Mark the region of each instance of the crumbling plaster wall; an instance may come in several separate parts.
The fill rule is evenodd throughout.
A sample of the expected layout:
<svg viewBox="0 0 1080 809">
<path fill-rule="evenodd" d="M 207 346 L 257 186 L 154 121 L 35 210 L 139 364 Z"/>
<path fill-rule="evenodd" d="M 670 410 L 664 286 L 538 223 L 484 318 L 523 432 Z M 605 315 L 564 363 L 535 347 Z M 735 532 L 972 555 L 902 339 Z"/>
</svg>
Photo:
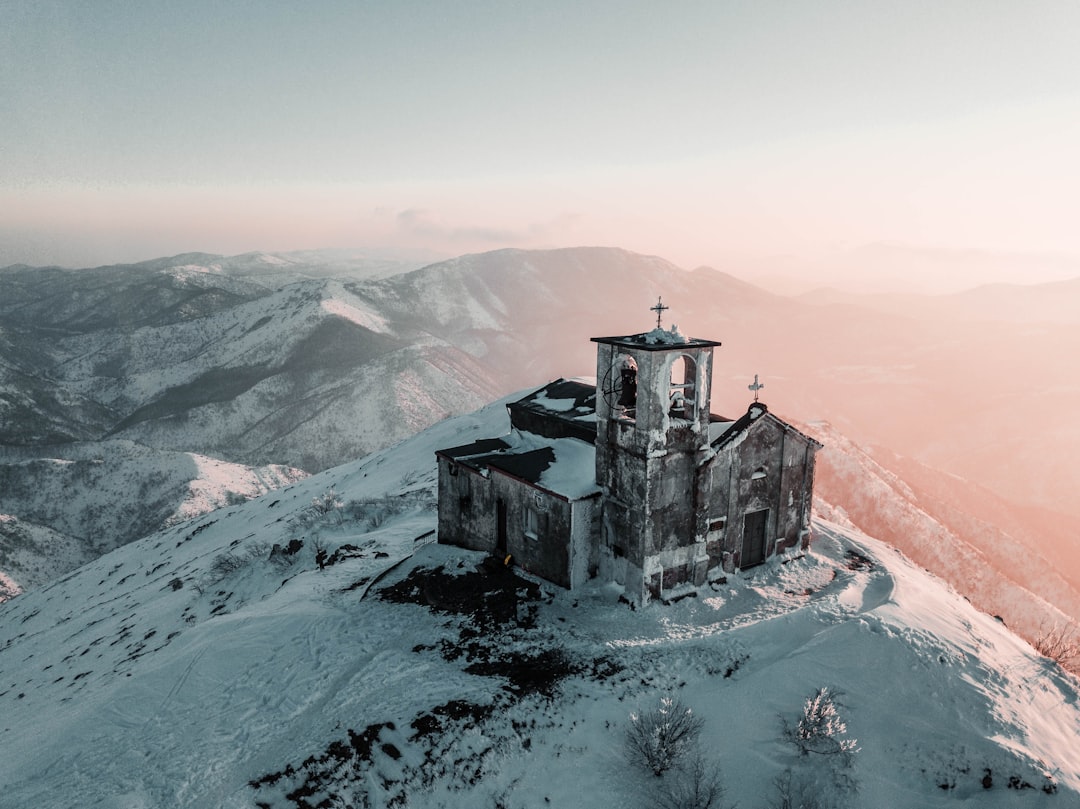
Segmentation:
<svg viewBox="0 0 1080 809">
<path fill-rule="evenodd" d="M 774 419 L 764 416 L 744 430 L 744 434 L 720 449 L 712 465 L 713 491 L 709 508 L 709 517 L 712 525 L 725 517 L 723 528 L 709 532 L 710 568 L 720 564 L 729 570 L 741 567 L 744 538 L 744 519 L 746 514 L 767 509 L 765 557 L 793 547 L 805 541 L 809 524 L 814 455 L 813 449 L 803 437 L 786 430 Z"/>
<path fill-rule="evenodd" d="M 465 466 L 440 456 L 438 460 L 438 539 L 440 543 L 456 545 L 474 550 L 494 552 L 496 539 L 496 509 L 494 493 L 488 478 Z"/>
</svg>

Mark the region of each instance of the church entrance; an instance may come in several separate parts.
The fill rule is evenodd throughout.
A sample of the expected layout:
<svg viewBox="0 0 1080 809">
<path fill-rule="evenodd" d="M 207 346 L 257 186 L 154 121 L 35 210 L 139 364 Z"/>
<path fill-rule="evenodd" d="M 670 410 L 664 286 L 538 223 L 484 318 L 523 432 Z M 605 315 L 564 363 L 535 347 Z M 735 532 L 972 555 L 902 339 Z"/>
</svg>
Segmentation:
<svg viewBox="0 0 1080 809">
<path fill-rule="evenodd" d="M 765 509 L 746 514 L 744 518 L 743 543 L 742 552 L 740 560 L 740 568 L 745 569 L 763 562 L 765 558 L 766 532 L 766 527 L 769 510 Z"/>
<path fill-rule="evenodd" d="M 505 556 L 507 552 L 507 509 L 505 501 L 501 498 L 497 500 L 497 511 L 496 542 L 495 553 L 500 556 Z"/>
</svg>

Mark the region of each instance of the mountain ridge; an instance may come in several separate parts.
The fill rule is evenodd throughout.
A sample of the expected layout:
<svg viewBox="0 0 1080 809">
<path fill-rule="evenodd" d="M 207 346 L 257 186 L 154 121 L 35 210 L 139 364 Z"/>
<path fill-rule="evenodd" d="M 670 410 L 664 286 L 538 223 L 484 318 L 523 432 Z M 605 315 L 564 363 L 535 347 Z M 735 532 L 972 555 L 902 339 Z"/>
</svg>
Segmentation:
<svg viewBox="0 0 1080 809">
<path fill-rule="evenodd" d="M 665 315 L 688 333 L 722 340 L 714 370 L 713 408 L 720 413 L 742 413 L 749 399 L 745 386 L 760 372 L 769 406 L 786 417 L 808 422 L 824 416 L 856 444 L 901 448 L 905 454 L 967 476 L 1020 504 L 1031 531 L 1008 531 L 1039 556 L 1042 536 L 1054 536 L 1057 560 L 1067 559 L 1077 542 L 1059 529 L 1060 518 L 1027 505 L 1069 509 L 1073 481 L 1067 464 L 1052 467 L 1047 458 L 1065 459 L 1072 439 L 1068 373 L 1042 394 L 1044 431 L 1006 431 L 1025 406 L 1017 390 L 1019 367 L 1038 376 L 1053 363 L 1046 347 L 1066 345 L 1069 332 L 1024 337 L 1032 353 L 1009 358 L 1005 352 L 1018 335 L 1010 326 L 988 332 L 978 324 L 921 321 L 915 312 L 890 317 L 852 307 L 812 307 L 762 290 L 717 270 L 684 271 L 662 258 L 595 246 L 548 251 L 513 249 L 459 257 L 385 278 L 335 275 L 325 266 L 298 280 L 307 265 L 258 253 L 223 261 L 257 297 L 204 316 L 161 325 L 113 328 L 72 337 L 44 336 L 27 354 L 26 321 L 0 327 L 22 342 L 0 341 L 0 361 L 7 351 L 28 368 L 42 368 L 36 387 L 19 386 L 10 363 L 0 365 L 0 406 L 18 414 L 21 423 L 6 422 L 8 444 L 31 432 L 42 436 L 131 440 L 162 453 L 193 452 L 251 466 L 282 464 L 315 472 L 401 440 L 445 416 L 466 412 L 514 389 L 561 376 L 591 376 L 595 371 L 594 336 L 651 327 L 658 296 L 674 308 Z M 221 274 L 188 268 L 182 258 L 159 260 L 164 270 L 212 282 Z M 963 388 L 940 396 L 962 355 L 971 377 Z M 955 529 L 976 540 L 983 532 L 976 513 L 971 520 L 954 515 Z M 20 518 L 20 505 L 0 492 L 0 512 Z M 64 402 L 83 403 L 85 423 Z M 282 261 L 290 268 L 283 276 L 272 274 Z M 58 310 L 77 311 L 74 300 Z"/>
</svg>

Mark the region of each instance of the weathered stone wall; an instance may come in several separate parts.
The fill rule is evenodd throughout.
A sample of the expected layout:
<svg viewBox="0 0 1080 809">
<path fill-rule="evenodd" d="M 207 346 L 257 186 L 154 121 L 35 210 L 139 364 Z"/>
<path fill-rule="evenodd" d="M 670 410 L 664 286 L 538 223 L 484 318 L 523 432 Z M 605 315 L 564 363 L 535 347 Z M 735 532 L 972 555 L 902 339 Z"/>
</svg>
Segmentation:
<svg viewBox="0 0 1080 809">
<path fill-rule="evenodd" d="M 800 547 L 806 549 L 810 543 L 810 515 L 813 504 L 813 480 L 816 446 L 792 434 L 788 434 L 784 452 L 784 475 L 783 492 L 785 508 L 785 522 L 780 534 L 783 538 L 783 549 Z"/>
<path fill-rule="evenodd" d="M 570 585 L 572 589 L 582 586 L 587 580 L 597 574 L 599 561 L 598 557 L 602 501 L 599 495 L 584 500 L 571 502 L 570 567 Z"/>
<path fill-rule="evenodd" d="M 808 442 L 790 433 L 785 436 L 783 459 L 783 472 L 780 484 L 778 503 L 777 551 L 795 548 L 808 540 L 814 461 L 814 451 Z"/>
<path fill-rule="evenodd" d="M 463 465 L 438 456 L 438 542 L 489 552 L 494 551 L 496 539 L 496 506 L 491 484 L 489 479 Z"/>
<path fill-rule="evenodd" d="M 650 459 L 648 468 L 651 512 L 648 516 L 649 525 L 648 543 L 644 550 L 645 554 L 651 556 L 675 549 L 694 542 L 697 534 L 697 521 L 694 507 L 696 498 L 693 483 L 696 477 L 695 456 L 687 453 L 670 453 L 662 457 Z"/>
<path fill-rule="evenodd" d="M 547 494 L 512 478 L 492 472 L 491 478 L 495 497 L 506 503 L 507 552 L 512 555 L 514 562 L 525 570 L 567 588 L 571 586 L 570 575 L 570 539 L 572 531 L 572 510 L 569 502 Z M 536 513 L 536 531 L 533 536 L 526 532 L 528 508 Z"/>
<path fill-rule="evenodd" d="M 812 447 L 800 435 L 787 431 L 772 418 L 763 417 L 746 428 L 744 435 L 722 449 L 711 466 L 713 491 L 709 503 L 709 521 L 714 528 L 708 531 L 707 545 L 711 568 L 721 564 L 728 570 L 741 567 L 744 541 L 745 516 L 750 513 L 767 509 L 765 558 L 779 551 L 795 547 L 805 540 L 809 524 L 812 491 L 814 452 Z"/>
</svg>

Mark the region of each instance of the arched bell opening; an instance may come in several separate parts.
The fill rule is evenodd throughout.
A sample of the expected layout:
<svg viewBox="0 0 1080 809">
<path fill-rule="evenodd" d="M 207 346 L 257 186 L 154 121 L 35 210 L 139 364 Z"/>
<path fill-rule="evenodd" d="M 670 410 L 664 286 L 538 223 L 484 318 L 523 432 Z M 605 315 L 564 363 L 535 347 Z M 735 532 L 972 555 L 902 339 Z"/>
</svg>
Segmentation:
<svg viewBox="0 0 1080 809">
<path fill-rule="evenodd" d="M 669 409 L 668 414 L 670 418 L 692 420 L 697 417 L 697 384 L 698 370 L 696 360 L 691 356 L 684 353 L 673 358 L 670 370 L 669 399 Z"/>
<path fill-rule="evenodd" d="M 628 354 L 620 354 L 615 357 L 603 381 L 602 391 L 613 418 L 636 420 L 638 376 L 638 365 L 634 358 Z"/>
</svg>

